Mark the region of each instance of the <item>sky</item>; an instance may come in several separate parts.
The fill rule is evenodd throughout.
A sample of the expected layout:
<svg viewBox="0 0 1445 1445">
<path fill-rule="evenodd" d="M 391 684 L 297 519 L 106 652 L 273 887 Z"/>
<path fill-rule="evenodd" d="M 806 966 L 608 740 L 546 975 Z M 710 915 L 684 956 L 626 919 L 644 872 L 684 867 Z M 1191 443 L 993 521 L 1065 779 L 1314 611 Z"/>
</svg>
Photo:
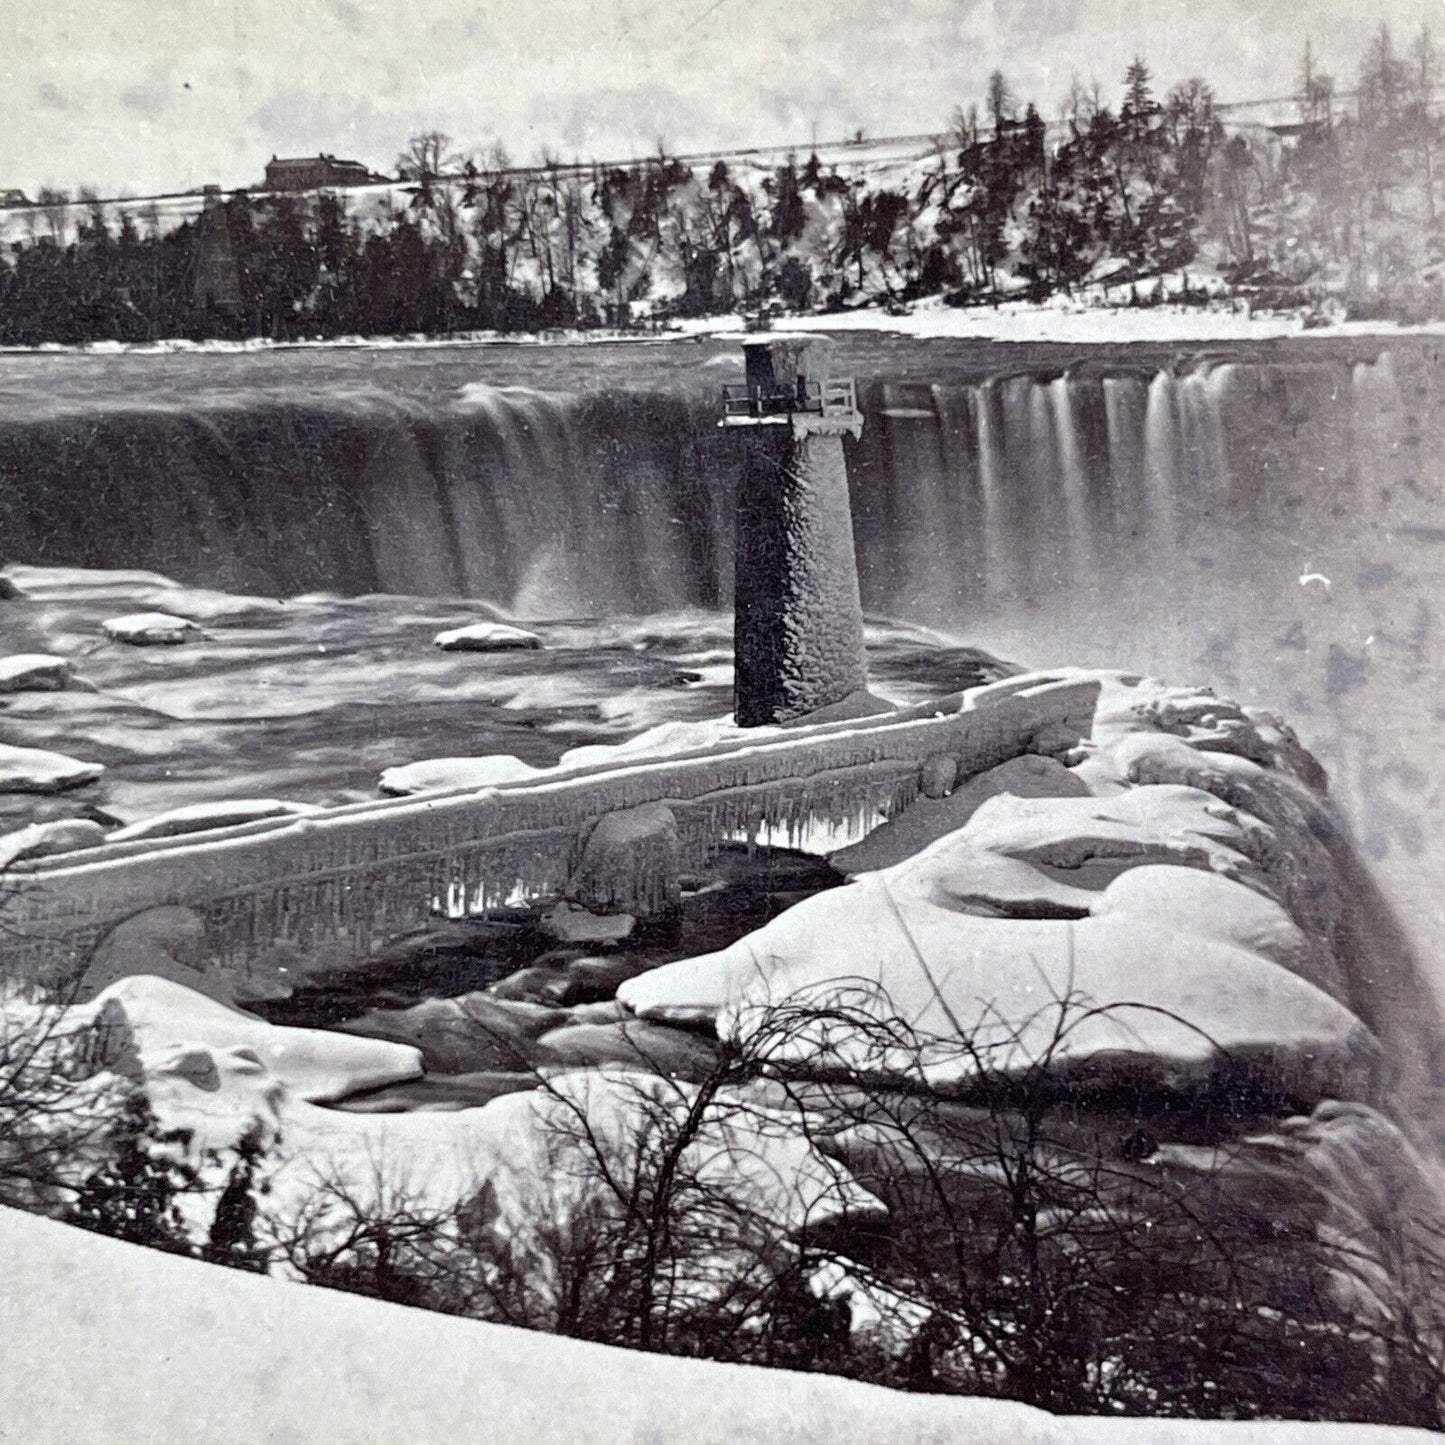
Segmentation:
<svg viewBox="0 0 1445 1445">
<path fill-rule="evenodd" d="M 1323 66 L 1348 87 L 1372 32 L 1384 18 L 1402 39 L 1429 20 L 1445 38 L 1444 0 L 967 0 L 426 0 L 0 0 L 0 188 L 93 185 L 106 195 L 164 194 L 214 182 L 227 187 L 257 183 L 270 156 L 332 152 L 389 172 L 409 135 L 433 127 L 478 150 L 499 141 L 519 163 L 550 151 L 566 158 L 625 158 L 667 147 L 683 151 L 832 139 L 943 130 L 954 108 L 982 98 L 989 71 L 1001 67 L 1017 90 L 1052 118 L 1075 73 L 1116 97 L 1123 69 L 1136 51 L 1149 61 L 1160 88 L 1201 73 L 1225 101 L 1289 93 L 1307 36 Z"/>
</svg>

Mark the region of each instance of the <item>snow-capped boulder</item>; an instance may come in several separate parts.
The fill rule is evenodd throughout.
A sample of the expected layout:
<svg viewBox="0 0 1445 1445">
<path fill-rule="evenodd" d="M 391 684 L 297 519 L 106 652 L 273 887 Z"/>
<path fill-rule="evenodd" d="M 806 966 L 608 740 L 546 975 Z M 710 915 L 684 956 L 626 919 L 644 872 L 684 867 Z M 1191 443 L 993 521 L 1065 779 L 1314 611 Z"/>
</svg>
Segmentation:
<svg viewBox="0 0 1445 1445">
<path fill-rule="evenodd" d="M 591 828 L 577 866 L 567 884 L 566 898 L 600 914 L 629 914 L 640 919 L 677 908 L 681 897 L 680 881 L 681 855 L 676 818 L 670 808 L 658 802 L 604 814 Z"/>
<path fill-rule="evenodd" d="M 0 658 L 0 693 L 28 691 L 59 691 L 69 686 L 73 672 L 73 665 L 69 659 L 52 654 L 37 653 L 11 655 Z"/>
<path fill-rule="evenodd" d="M 102 764 L 83 761 L 46 750 L 0 744 L 0 792 L 29 793 L 57 793 L 96 782 L 106 770 Z"/>
<path fill-rule="evenodd" d="M 77 1002 L 92 999 L 123 979 L 141 975 L 163 979 L 226 1004 L 234 1003 L 233 980 L 226 972 L 208 969 L 209 951 L 205 920 L 197 911 L 171 904 L 143 910 L 114 926 L 94 948 L 78 987 Z"/>
<path fill-rule="evenodd" d="M 190 804 L 143 819 L 116 830 L 109 835 L 108 841 L 118 843 L 157 838 L 167 838 L 205 830 L 231 827 L 271 819 L 312 817 L 322 813 L 324 809 L 311 804 L 271 799 L 240 799 Z"/>
<path fill-rule="evenodd" d="M 501 784 L 527 780 L 538 775 L 540 770 L 511 755 L 492 755 L 483 757 L 431 759 L 389 768 L 382 773 L 378 786 L 381 793 L 392 796 L 405 796 L 420 793 L 486 788 Z"/>
<path fill-rule="evenodd" d="M 511 625 L 497 622 L 485 621 L 443 631 L 434 637 L 434 645 L 445 651 L 495 652 L 519 650 L 535 650 L 543 648 L 543 641 L 536 633 Z"/>
<path fill-rule="evenodd" d="M 96 846 L 106 839 L 106 831 L 99 823 L 85 819 L 59 819 L 33 824 L 0 836 L 0 869 L 18 861 L 77 851 Z"/>
<path fill-rule="evenodd" d="M 124 615 L 104 621 L 102 625 L 103 631 L 110 640 L 136 646 L 157 645 L 181 645 L 200 636 L 200 627 L 189 619 L 163 612 L 143 612 Z"/>
<path fill-rule="evenodd" d="M 419 1052 L 404 1045 L 318 1030 L 278 1026 L 242 1013 L 175 981 L 143 975 L 122 978 L 99 993 L 90 1007 L 98 1011 L 112 1001 L 119 1006 L 142 1051 L 195 1046 L 213 1050 L 250 1049 L 273 1077 L 300 1099 L 325 1100 L 418 1076 L 422 1071 Z"/>
</svg>

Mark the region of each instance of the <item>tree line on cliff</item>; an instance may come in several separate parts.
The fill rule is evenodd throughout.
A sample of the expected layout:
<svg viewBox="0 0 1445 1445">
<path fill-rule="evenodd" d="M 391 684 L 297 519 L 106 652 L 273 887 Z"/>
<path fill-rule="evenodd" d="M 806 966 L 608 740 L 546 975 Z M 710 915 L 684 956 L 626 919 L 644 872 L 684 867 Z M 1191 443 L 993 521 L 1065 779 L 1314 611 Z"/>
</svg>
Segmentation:
<svg viewBox="0 0 1445 1445">
<path fill-rule="evenodd" d="M 1382 25 L 1363 60 L 1356 90 L 1344 96 L 1305 51 L 1290 124 L 1229 129 L 1208 83 L 1189 79 L 1159 97 L 1143 60 L 1131 64 L 1116 106 L 1076 80 L 1053 127 L 995 71 L 984 104 L 960 112 L 926 157 L 850 166 L 790 157 L 781 165 L 690 166 L 665 153 L 625 169 L 551 162 L 520 172 L 500 153 L 457 159 L 437 132 L 414 138 L 400 171 L 409 183 L 363 205 L 342 195 L 234 194 L 219 211 L 165 230 L 157 217 L 92 200 L 77 228 L 58 193 L 46 193 L 30 217 L 31 235 L 0 259 L 0 344 L 227 336 L 300 337 L 539 330 L 751 311 L 824 311 L 939 296 L 958 306 L 1083 293 L 1128 303 L 1242 293 L 1264 304 L 1316 305 L 1330 298 L 1358 314 L 1418 319 L 1442 313 L 1445 247 L 1436 198 L 1435 163 L 1445 129 L 1434 102 L 1440 62 L 1428 29 L 1402 48 Z M 222 217 L 237 286 L 233 304 L 207 305 L 197 292 L 203 237 Z"/>
</svg>

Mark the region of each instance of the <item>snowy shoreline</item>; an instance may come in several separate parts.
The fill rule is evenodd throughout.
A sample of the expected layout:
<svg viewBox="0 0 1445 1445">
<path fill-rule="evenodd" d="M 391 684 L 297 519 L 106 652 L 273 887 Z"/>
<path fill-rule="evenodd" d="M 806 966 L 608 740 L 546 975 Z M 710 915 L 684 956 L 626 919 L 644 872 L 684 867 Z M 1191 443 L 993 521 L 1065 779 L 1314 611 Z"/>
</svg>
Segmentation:
<svg viewBox="0 0 1445 1445">
<path fill-rule="evenodd" d="M 921 341 L 974 340 L 993 342 L 1088 344 L 1254 342 L 1302 338 L 1329 340 L 1445 336 L 1445 321 L 1416 324 L 1371 320 L 1308 325 L 1299 311 L 1252 313 L 1244 309 L 1163 304 L 1144 306 L 1106 306 L 1059 299 L 1043 304 L 1009 300 L 995 306 L 951 307 L 935 296 L 916 303 L 905 313 L 891 314 L 879 307 L 778 317 L 778 324 L 792 330 L 889 335 Z M 449 335 L 351 336 L 281 341 L 258 337 L 238 340 L 168 338 L 150 342 L 96 342 L 0 347 L 0 355 L 43 356 L 246 354 L 271 351 L 429 349 L 499 346 L 542 347 L 630 344 L 645 345 L 692 339 L 736 337 L 746 331 L 745 317 L 732 314 L 674 321 L 655 331 L 600 329 L 535 332 L 476 331 Z"/>
</svg>

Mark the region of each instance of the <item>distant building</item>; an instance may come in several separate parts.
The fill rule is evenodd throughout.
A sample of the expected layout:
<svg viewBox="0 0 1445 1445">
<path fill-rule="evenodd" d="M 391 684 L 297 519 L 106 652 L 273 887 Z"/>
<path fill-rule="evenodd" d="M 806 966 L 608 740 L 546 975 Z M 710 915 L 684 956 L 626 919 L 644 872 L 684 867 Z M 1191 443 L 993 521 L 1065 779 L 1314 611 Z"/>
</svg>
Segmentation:
<svg viewBox="0 0 1445 1445">
<path fill-rule="evenodd" d="M 323 153 L 313 157 L 293 158 L 272 158 L 266 167 L 264 189 L 272 191 L 297 191 L 348 187 L 370 184 L 380 179 L 361 163 Z"/>
<path fill-rule="evenodd" d="M 26 207 L 32 203 L 22 190 L 13 188 L 9 189 L 0 188 L 0 208 Z"/>
</svg>

